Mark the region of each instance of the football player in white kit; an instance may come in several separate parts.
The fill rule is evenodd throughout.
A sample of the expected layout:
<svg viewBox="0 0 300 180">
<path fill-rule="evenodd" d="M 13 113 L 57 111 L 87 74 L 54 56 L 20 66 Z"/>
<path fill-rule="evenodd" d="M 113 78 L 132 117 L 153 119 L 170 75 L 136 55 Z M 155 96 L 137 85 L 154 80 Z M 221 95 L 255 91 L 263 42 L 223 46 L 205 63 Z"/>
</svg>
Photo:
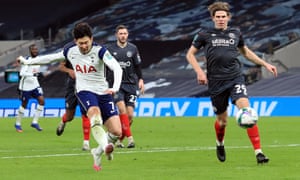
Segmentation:
<svg viewBox="0 0 300 180">
<path fill-rule="evenodd" d="M 94 159 L 94 163 L 93 167 L 97 171 L 101 170 L 101 157 L 104 152 L 107 156 L 108 160 L 112 160 L 112 153 L 114 149 L 114 144 L 121 135 L 122 133 L 120 121 L 117 110 L 114 103 L 112 95 L 118 91 L 121 83 L 122 75 L 122 70 L 119 64 L 113 56 L 103 47 L 93 42 L 93 37 L 91 28 L 86 22 L 76 23 L 73 32 L 74 42 L 67 44 L 60 52 L 37 57 L 28 61 L 27 61 L 21 56 L 16 59 L 23 64 L 46 64 L 57 61 L 63 61 L 65 60 L 70 61 L 74 69 L 76 78 L 76 95 L 81 108 L 83 109 L 90 120 L 92 134 L 98 145 L 98 147 L 92 149 L 91 152 Z M 111 69 L 114 73 L 114 83 L 112 88 L 109 88 L 105 75 L 105 65 Z M 105 132 L 103 125 L 106 126 L 108 133 Z"/>
<path fill-rule="evenodd" d="M 39 125 L 38 121 L 41 113 L 43 111 L 45 102 L 44 101 L 43 91 L 40 85 L 38 80 L 38 76 L 40 72 L 40 66 L 38 65 L 22 65 L 20 70 L 20 74 L 21 78 L 19 84 L 19 94 L 21 102 L 16 119 L 15 126 L 17 132 L 23 132 L 22 126 L 21 125 L 22 117 L 24 116 L 24 112 L 28 104 L 28 101 L 32 98 L 36 99 L 38 102 L 31 125 L 32 128 L 34 128 L 39 131 L 42 131 L 42 129 Z M 29 46 L 30 56 L 25 59 L 29 60 L 37 56 L 38 56 L 38 50 L 37 45 L 33 44 Z"/>
</svg>

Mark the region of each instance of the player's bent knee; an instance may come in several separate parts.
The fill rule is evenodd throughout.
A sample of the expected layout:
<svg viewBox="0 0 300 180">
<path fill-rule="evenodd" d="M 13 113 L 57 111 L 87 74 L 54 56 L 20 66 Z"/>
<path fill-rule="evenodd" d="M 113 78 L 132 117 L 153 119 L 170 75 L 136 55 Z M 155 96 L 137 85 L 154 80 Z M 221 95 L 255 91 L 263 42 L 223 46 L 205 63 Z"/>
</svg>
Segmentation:
<svg viewBox="0 0 300 180">
<path fill-rule="evenodd" d="M 101 119 L 100 115 L 95 115 L 90 118 L 90 123 L 91 127 L 93 127 L 97 125 L 102 125 L 103 124 L 102 117 Z"/>
<path fill-rule="evenodd" d="M 122 135 L 122 129 L 121 128 L 113 127 L 109 130 L 111 131 L 109 132 L 115 136 L 121 137 Z"/>
</svg>

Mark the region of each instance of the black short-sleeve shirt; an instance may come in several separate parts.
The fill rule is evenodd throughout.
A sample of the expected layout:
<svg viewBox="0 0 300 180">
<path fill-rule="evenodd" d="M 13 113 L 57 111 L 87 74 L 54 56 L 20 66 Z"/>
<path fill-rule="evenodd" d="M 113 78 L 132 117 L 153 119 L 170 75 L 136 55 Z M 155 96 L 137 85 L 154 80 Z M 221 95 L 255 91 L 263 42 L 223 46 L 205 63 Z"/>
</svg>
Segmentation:
<svg viewBox="0 0 300 180">
<path fill-rule="evenodd" d="M 244 41 L 241 33 L 238 28 L 227 28 L 226 30 L 222 30 L 213 28 L 209 28 L 199 31 L 195 36 L 193 40 L 192 44 L 196 49 L 204 48 L 204 52 L 206 57 L 207 63 L 207 76 L 208 80 L 227 80 L 236 78 L 242 74 L 241 69 L 241 65 L 238 59 L 239 53 L 238 47 L 244 46 Z"/>
<path fill-rule="evenodd" d="M 132 43 L 128 42 L 126 46 L 122 48 L 118 46 L 116 42 L 108 44 L 104 45 L 112 55 L 119 63 L 123 71 L 122 80 L 122 84 L 132 84 L 136 85 L 138 81 L 138 78 L 135 69 L 137 65 L 141 64 L 141 60 L 139 52 L 137 47 Z M 113 74 L 110 70 L 107 69 L 107 74 L 106 72 L 108 83 L 109 81 L 110 86 L 112 86 Z"/>
</svg>

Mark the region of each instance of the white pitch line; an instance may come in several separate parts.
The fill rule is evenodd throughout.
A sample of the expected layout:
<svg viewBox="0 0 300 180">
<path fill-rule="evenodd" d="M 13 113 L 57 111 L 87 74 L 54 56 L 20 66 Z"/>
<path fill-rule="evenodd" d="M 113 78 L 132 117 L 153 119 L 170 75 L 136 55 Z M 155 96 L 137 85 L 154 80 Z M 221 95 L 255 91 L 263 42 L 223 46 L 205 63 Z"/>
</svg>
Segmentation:
<svg viewBox="0 0 300 180">
<path fill-rule="evenodd" d="M 148 153 L 167 152 L 171 152 L 188 151 L 192 151 L 211 150 L 215 150 L 216 147 L 164 147 L 166 148 L 161 148 L 141 149 L 115 152 L 115 154 L 124 154 L 143 153 Z M 80 153 L 60 154 L 55 154 L 41 155 L 21 156 L 8 156 L 0 157 L 0 159 L 17 159 L 24 158 L 22 159 L 31 158 L 40 158 L 57 157 L 76 156 L 82 156 L 90 154 L 86 152 L 84 153 Z M 300 147 L 300 144 L 289 144 L 287 145 L 265 145 L 264 147 L 274 148 L 283 147 Z M 253 146 L 226 146 L 226 149 L 243 149 L 250 148 Z M 0 152 L 1 154 L 1 150 Z"/>
</svg>

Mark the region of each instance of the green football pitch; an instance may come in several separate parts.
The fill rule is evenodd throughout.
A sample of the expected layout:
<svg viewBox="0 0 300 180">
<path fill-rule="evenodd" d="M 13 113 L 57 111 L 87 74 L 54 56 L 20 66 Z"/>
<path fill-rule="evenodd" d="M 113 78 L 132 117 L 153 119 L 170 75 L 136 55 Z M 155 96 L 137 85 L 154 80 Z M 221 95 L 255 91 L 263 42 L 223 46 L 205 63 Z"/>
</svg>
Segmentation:
<svg viewBox="0 0 300 180">
<path fill-rule="evenodd" d="M 270 163 L 263 165 L 257 165 L 253 150 L 245 130 L 237 126 L 233 118 L 230 119 L 226 130 L 225 145 L 227 158 L 225 163 L 219 162 L 216 157 L 215 146 L 214 117 L 145 117 L 134 119 L 132 130 L 136 143 L 136 149 L 115 149 L 113 161 L 107 161 L 103 156 L 102 161 L 102 170 L 97 172 L 92 168 L 93 160 L 89 152 L 82 151 L 82 138 L 81 119 L 77 118 L 67 125 L 64 134 L 58 138 L 55 133 L 59 118 L 41 118 L 40 123 L 44 131 L 39 132 L 29 126 L 31 119 L 25 118 L 22 123 L 24 133 L 17 133 L 14 128 L 14 118 L 0 118 L 0 180 L 6 180 L 25 179 L 36 180 L 84 180 L 103 180 L 108 179 L 131 180 L 136 179 L 140 180 L 191 179 L 241 179 L 245 180 L 288 179 L 300 179 L 300 117 L 261 117 L 258 122 L 260 130 L 262 147 L 265 154 L 270 158 Z M 96 144 L 91 135 L 91 146 L 95 148 Z"/>
</svg>

